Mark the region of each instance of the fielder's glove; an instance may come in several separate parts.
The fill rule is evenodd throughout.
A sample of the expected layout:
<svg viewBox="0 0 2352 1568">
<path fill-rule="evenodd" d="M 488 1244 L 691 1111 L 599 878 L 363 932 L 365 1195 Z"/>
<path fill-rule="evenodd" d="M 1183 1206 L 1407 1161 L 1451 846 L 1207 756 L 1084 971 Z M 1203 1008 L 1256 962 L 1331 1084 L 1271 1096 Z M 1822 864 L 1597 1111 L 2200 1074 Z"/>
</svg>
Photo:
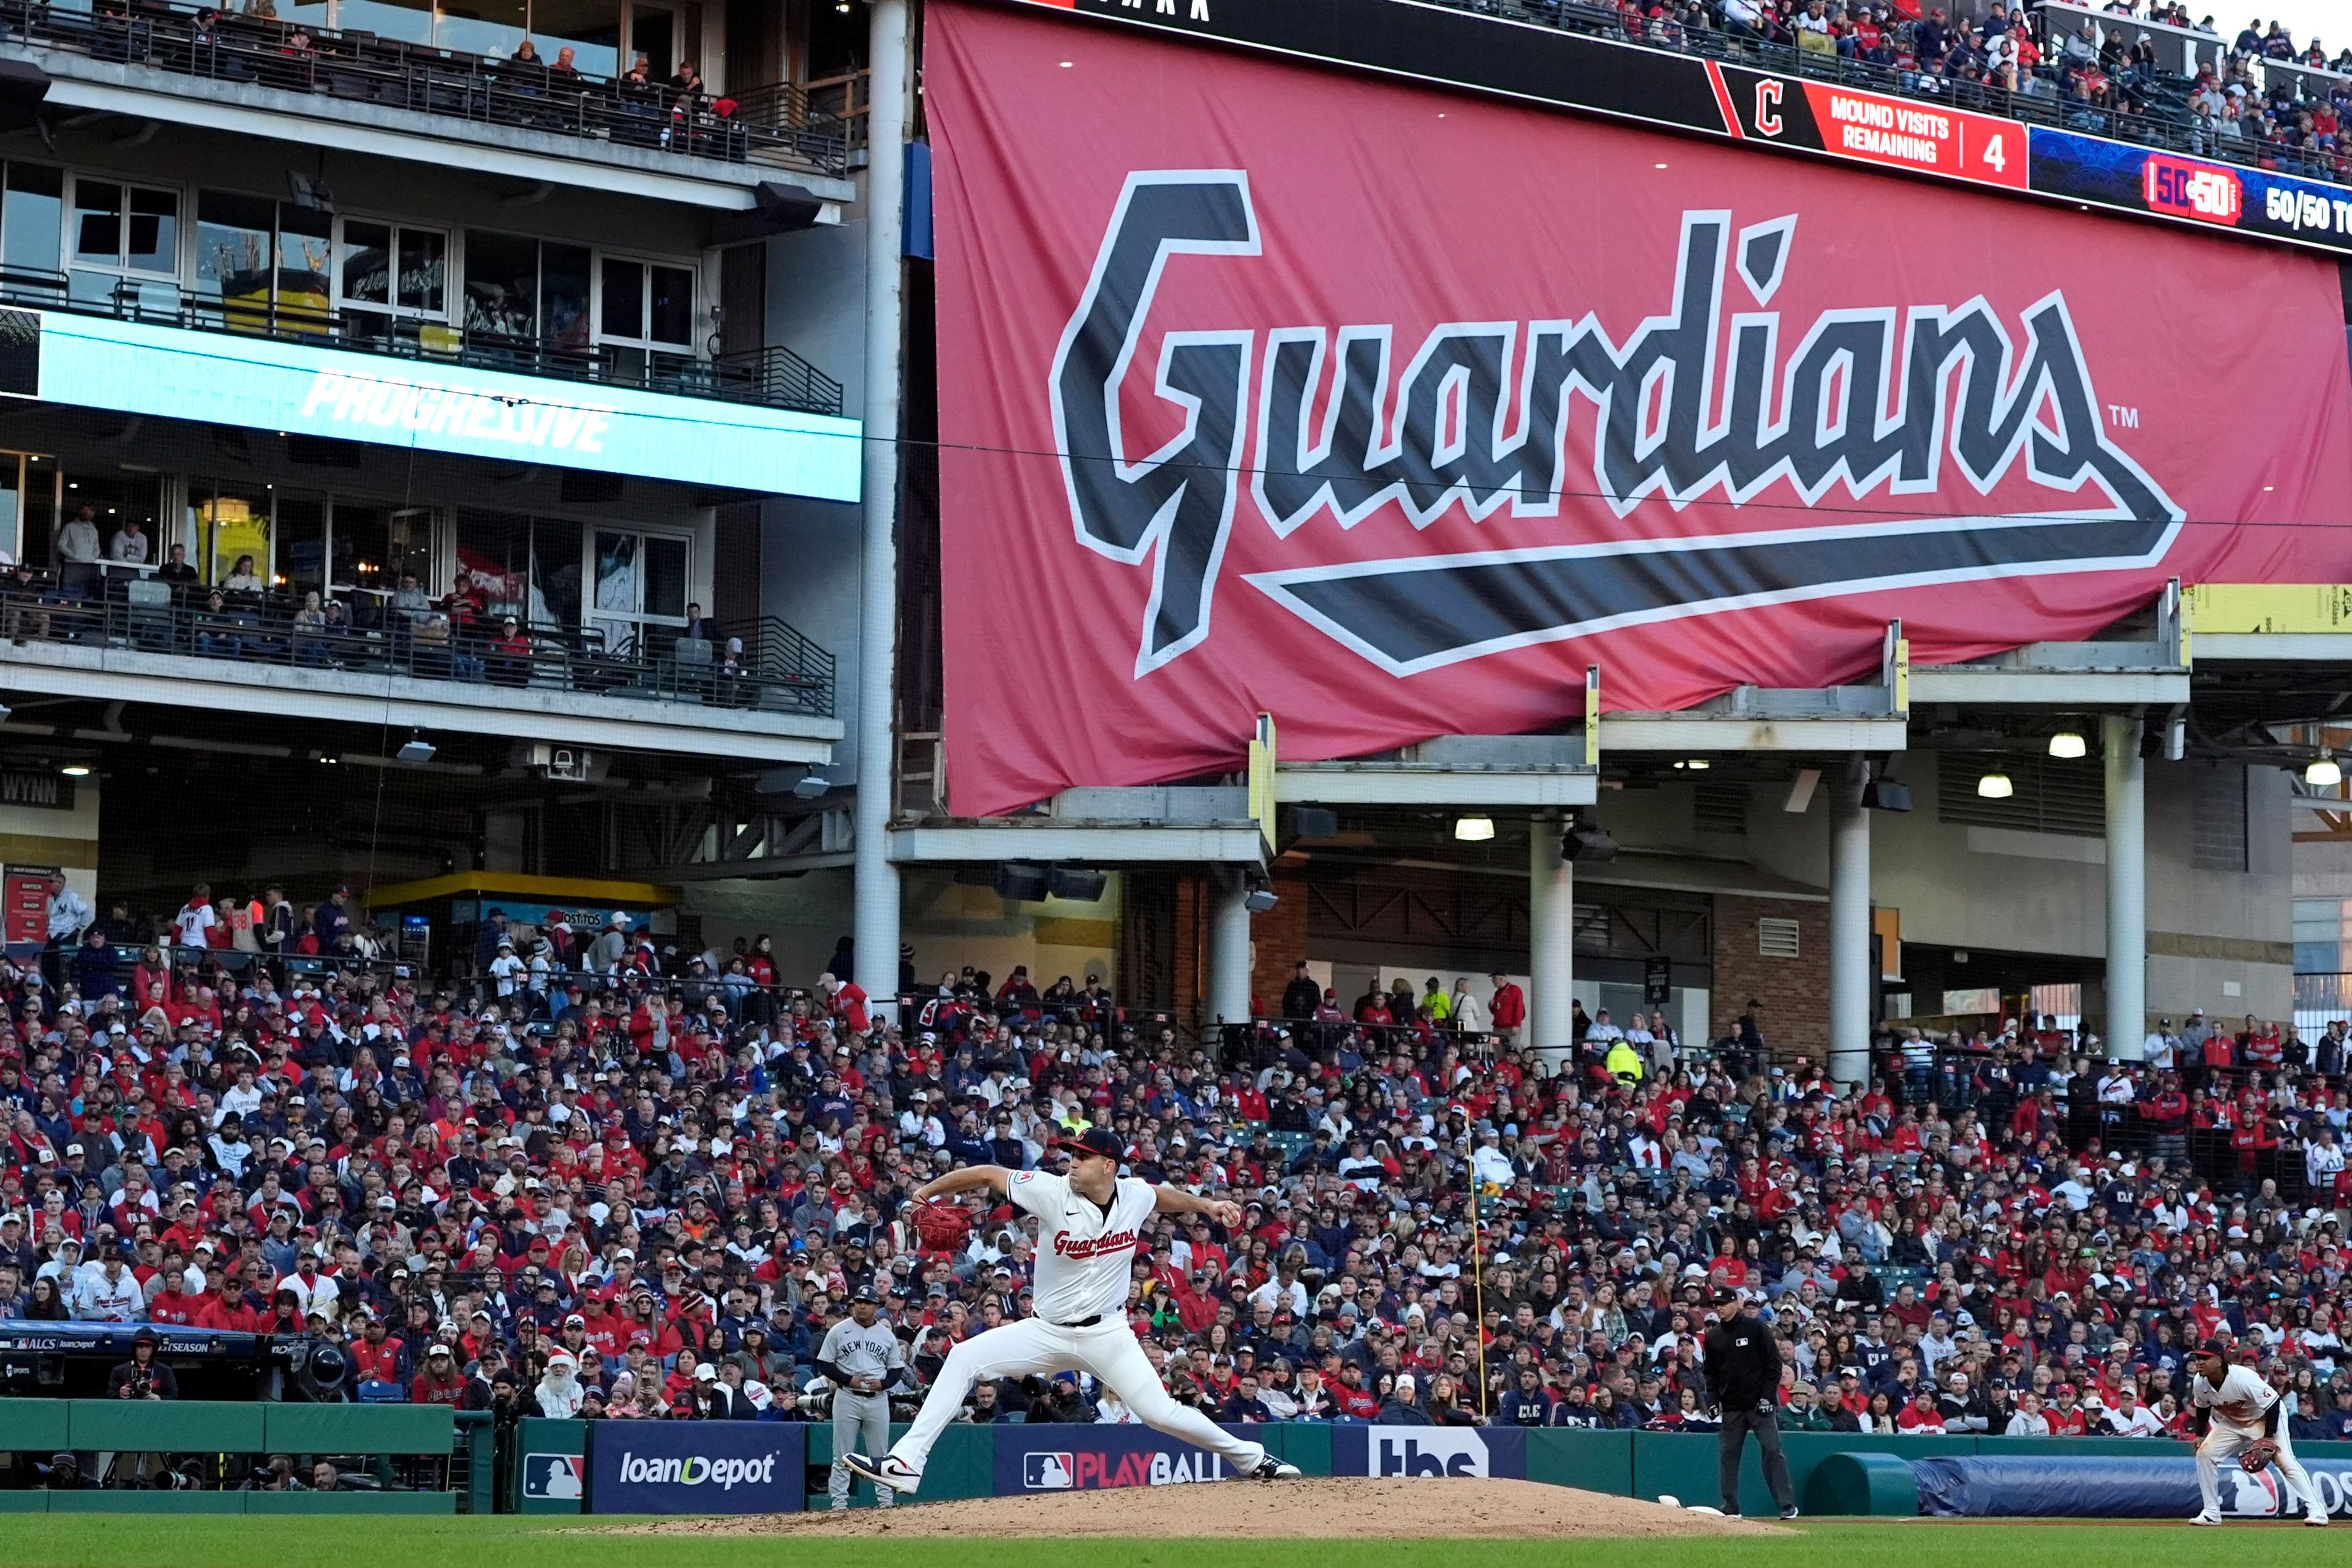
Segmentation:
<svg viewBox="0 0 2352 1568">
<path fill-rule="evenodd" d="M 2241 1461 L 2242 1468 L 2250 1473 L 2260 1473 L 2278 1458 L 2279 1446 L 2275 1441 L 2265 1438 L 2252 1443 L 2242 1453 Z"/>
</svg>

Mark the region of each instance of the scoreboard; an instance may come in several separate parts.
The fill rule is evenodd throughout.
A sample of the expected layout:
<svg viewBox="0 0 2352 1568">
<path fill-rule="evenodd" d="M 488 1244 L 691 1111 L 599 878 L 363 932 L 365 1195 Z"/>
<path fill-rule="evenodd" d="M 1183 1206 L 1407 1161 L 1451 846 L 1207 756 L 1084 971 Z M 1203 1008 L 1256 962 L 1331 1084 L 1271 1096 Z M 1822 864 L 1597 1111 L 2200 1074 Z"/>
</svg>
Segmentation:
<svg viewBox="0 0 2352 1568">
<path fill-rule="evenodd" d="M 1023 3 L 1228 45 L 1832 159 L 1897 174 L 1948 180 L 2352 256 L 2352 188 L 1906 97 L 1605 38 L 1414 0 L 1016 0 Z"/>
</svg>

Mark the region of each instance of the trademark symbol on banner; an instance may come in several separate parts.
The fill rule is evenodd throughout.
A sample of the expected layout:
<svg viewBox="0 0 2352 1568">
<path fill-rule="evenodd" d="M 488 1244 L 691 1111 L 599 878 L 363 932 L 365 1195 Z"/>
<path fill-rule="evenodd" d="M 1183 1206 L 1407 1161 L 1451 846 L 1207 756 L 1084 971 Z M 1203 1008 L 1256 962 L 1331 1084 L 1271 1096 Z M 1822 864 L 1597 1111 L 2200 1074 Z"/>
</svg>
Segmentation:
<svg viewBox="0 0 2352 1568">
<path fill-rule="evenodd" d="M 2118 428 L 2136 429 L 2139 426 L 2139 412 L 2137 407 L 2115 405 L 2107 405 L 2107 411 L 2111 425 Z"/>
</svg>

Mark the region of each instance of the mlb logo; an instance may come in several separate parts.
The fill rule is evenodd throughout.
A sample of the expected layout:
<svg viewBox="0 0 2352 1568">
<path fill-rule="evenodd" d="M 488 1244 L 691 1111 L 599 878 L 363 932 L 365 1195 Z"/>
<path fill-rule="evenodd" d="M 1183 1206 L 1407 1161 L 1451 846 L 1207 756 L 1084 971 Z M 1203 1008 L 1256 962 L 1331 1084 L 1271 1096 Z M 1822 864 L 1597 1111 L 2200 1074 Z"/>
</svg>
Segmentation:
<svg viewBox="0 0 2352 1568">
<path fill-rule="evenodd" d="M 583 1497 L 583 1458 L 578 1455 L 530 1453 L 524 1457 L 522 1496 L 527 1500 L 581 1500 Z"/>
<path fill-rule="evenodd" d="M 1030 1452 L 1024 1455 L 1024 1485 L 1029 1489 L 1070 1489 L 1074 1484 L 1074 1460 L 1071 1452 Z"/>
</svg>

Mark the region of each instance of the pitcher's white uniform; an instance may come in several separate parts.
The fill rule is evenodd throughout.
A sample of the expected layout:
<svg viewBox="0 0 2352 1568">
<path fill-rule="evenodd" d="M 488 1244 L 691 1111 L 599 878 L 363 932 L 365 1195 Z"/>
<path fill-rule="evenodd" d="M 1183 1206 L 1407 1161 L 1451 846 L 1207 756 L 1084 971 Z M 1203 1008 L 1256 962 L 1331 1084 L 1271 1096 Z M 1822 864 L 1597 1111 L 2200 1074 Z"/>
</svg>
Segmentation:
<svg viewBox="0 0 2352 1568">
<path fill-rule="evenodd" d="M 2219 1465 L 2266 1436 L 2278 1446 L 2275 1468 L 2293 1497 L 2303 1500 L 2307 1519 L 2327 1517 L 2309 1474 L 2294 1455 L 2284 1418 L 2274 1435 L 2266 1432 L 2267 1415 L 2281 1395 L 2250 1367 L 2231 1365 L 2218 1387 L 2200 1375 L 2192 1378 L 2191 1405 L 2211 1411 L 2210 1430 L 2198 1445 L 2197 1461 L 2204 1513 L 2214 1517 L 2220 1515 Z"/>
<path fill-rule="evenodd" d="M 1074 1190 L 1066 1177 L 1040 1171 L 1011 1173 L 1006 1188 L 1012 1202 L 1040 1220 L 1033 1300 L 1035 1317 L 1003 1324 L 965 1341 L 950 1351 L 915 1422 L 888 1456 L 919 1472 L 941 1430 L 959 1413 L 973 1384 L 982 1378 L 1018 1377 L 1076 1369 L 1089 1373 L 1146 1424 L 1222 1457 L 1236 1475 L 1248 1475 L 1266 1454 L 1262 1445 L 1230 1435 L 1197 1410 L 1171 1399 L 1128 1322 L 1126 1309 L 1139 1236 L 1158 1205 L 1154 1186 L 1138 1178 L 1119 1178 L 1108 1205 L 1099 1205 Z"/>
</svg>

